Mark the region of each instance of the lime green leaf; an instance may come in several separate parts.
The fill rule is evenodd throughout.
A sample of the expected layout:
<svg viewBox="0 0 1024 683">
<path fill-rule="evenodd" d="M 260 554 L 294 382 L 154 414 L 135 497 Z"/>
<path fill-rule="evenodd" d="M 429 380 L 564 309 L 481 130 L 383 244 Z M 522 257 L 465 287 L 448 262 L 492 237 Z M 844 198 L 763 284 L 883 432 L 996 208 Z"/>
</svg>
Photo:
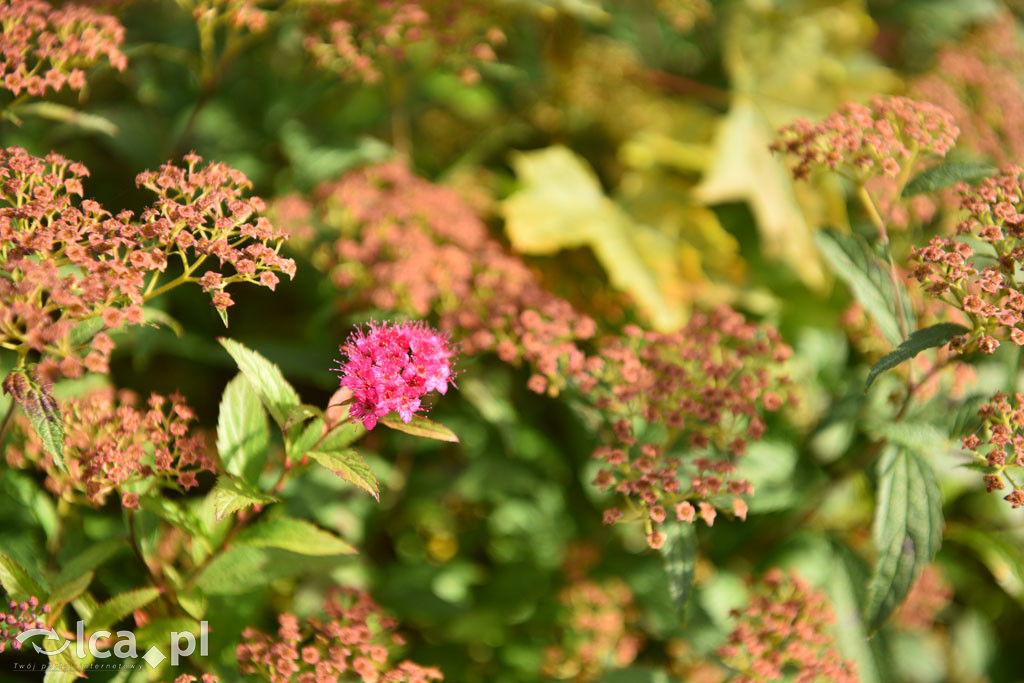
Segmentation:
<svg viewBox="0 0 1024 683">
<path fill-rule="evenodd" d="M 379 485 L 371 469 L 359 453 L 351 449 L 330 451 L 312 451 L 306 454 L 322 466 L 347 481 L 369 492 L 373 497 L 379 501 Z"/>
<path fill-rule="evenodd" d="M 869 426 L 866 431 L 873 436 L 885 439 L 894 445 L 914 450 L 924 454 L 937 454 L 947 452 L 949 443 L 948 437 L 932 424 L 921 422 L 892 422 Z"/>
<path fill-rule="evenodd" d="M 142 495 L 139 499 L 139 504 L 142 509 L 157 516 L 166 522 L 194 537 L 205 539 L 207 534 L 206 529 L 198 517 L 187 505 L 184 501 L 170 499 L 155 495 Z"/>
<path fill-rule="evenodd" d="M 941 495 L 934 472 L 929 464 L 917 453 L 905 449 L 891 448 L 883 456 L 879 464 L 880 470 L 873 531 L 873 538 L 878 556 L 869 586 L 865 619 L 871 631 L 876 631 L 903 601 L 923 567 L 931 562 L 940 545 L 943 520 Z"/>
<path fill-rule="evenodd" d="M 239 374 L 226 385 L 219 407 L 217 429 L 217 450 L 227 471 L 249 482 L 255 482 L 264 464 L 270 437 L 266 416 L 261 401 L 244 374 Z"/>
<path fill-rule="evenodd" d="M 90 570 L 64 582 L 57 584 L 50 593 L 45 602 L 50 604 L 52 613 L 59 614 L 63 606 L 80 596 L 90 585 L 94 577 L 94 572 Z"/>
<path fill-rule="evenodd" d="M 4 553 L 0 552 L 0 583 L 13 600 L 24 601 L 34 596 L 39 599 L 44 598 L 48 592 L 46 588 L 33 578 L 25 568 L 11 557 Z"/>
<path fill-rule="evenodd" d="M 612 285 L 631 296 L 659 329 L 674 330 L 683 322 L 684 303 L 668 298 L 658 279 L 656 263 L 673 246 L 665 244 L 666 238 L 657 230 L 636 223 L 613 201 L 605 195 L 595 174 L 587 162 L 562 145 L 515 155 L 511 161 L 522 187 L 504 202 L 505 228 L 513 247 L 524 254 L 552 254 L 564 249 L 589 247 L 606 272 Z"/>
<path fill-rule="evenodd" d="M 416 436 L 457 443 L 460 439 L 448 428 L 421 416 L 413 416 L 408 424 L 404 423 L 397 414 L 392 413 L 380 419 L 380 423 L 392 429 Z"/>
<path fill-rule="evenodd" d="M 879 374 L 896 367 L 901 363 L 914 357 L 924 350 L 944 345 L 957 336 L 970 332 L 966 327 L 952 323 L 940 323 L 914 332 L 892 352 L 881 359 L 871 368 L 866 381 L 865 391 L 869 388 Z"/>
<path fill-rule="evenodd" d="M 217 519 L 220 520 L 238 511 L 257 504 L 263 505 L 275 502 L 279 499 L 262 493 L 244 481 L 227 475 L 219 477 L 214 488 L 209 494 L 212 498 Z"/>
<path fill-rule="evenodd" d="M 24 369 L 14 369 L 6 376 L 2 383 L 3 391 L 16 399 L 29 418 L 32 428 L 40 439 L 46 452 L 50 454 L 57 466 L 66 472 L 67 468 L 63 455 L 64 433 L 63 421 L 58 404 L 48 389 L 37 382 Z"/>
<path fill-rule="evenodd" d="M 298 394 L 290 384 L 286 381 L 278 367 L 258 353 L 231 339 L 219 338 L 220 342 L 236 362 L 239 368 L 249 381 L 278 425 L 283 427 L 290 410 L 301 403 Z"/>
<path fill-rule="evenodd" d="M 337 536 L 307 521 L 286 517 L 278 517 L 257 524 L 247 529 L 236 537 L 235 545 L 258 547 L 275 547 L 306 555 L 324 555 L 353 554 L 357 552 L 355 548 Z"/>
<path fill-rule="evenodd" d="M 975 183 L 996 173 L 998 169 L 985 165 L 957 163 L 941 163 L 917 174 L 904 188 L 901 196 L 908 197 L 920 194 L 933 192 L 950 187 L 962 181 L 971 184 Z"/>
<path fill-rule="evenodd" d="M 118 129 L 114 123 L 101 116 L 80 111 L 64 105 L 48 101 L 38 101 L 20 105 L 16 109 L 17 114 L 21 116 L 30 115 L 78 127 L 86 131 L 104 134 L 112 137 L 117 135 Z"/>
<path fill-rule="evenodd" d="M 86 631 L 90 633 L 113 626 L 137 610 L 143 608 L 154 600 L 161 594 L 157 588 L 148 587 L 118 594 L 100 605 L 91 615 L 86 625 Z"/>
<path fill-rule="evenodd" d="M 846 284 L 854 298 L 863 306 L 886 338 L 895 346 L 904 342 L 897 319 L 895 300 L 905 298 L 905 292 L 894 293 L 890 277 L 864 241 L 856 235 L 829 230 L 820 230 L 815 235 L 815 242 L 819 251 L 839 278 Z M 908 323 L 912 323 L 912 318 L 908 317 Z"/>
<path fill-rule="evenodd" d="M 694 577 L 697 549 L 694 525 L 668 518 L 660 527 L 665 536 L 661 552 L 668 580 L 669 592 L 681 620 L 685 612 L 686 604 L 689 599 Z"/>
<path fill-rule="evenodd" d="M 195 581 L 195 585 L 206 594 L 212 595 L 241 593 L 254 583 L 255 578 L 264 576 L 269 564 L 269 557 L 263 549 L 251 547 L 239 546 L 233 547 L 218 555 L 204 568 Z"/>
</svg>

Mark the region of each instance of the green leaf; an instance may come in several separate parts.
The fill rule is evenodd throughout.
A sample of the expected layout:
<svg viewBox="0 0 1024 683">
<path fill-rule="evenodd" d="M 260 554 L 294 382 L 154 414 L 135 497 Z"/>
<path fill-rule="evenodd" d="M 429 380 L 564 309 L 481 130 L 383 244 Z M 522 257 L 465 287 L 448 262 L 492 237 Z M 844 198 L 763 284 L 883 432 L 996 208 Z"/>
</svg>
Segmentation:
<svg viewBox="0 0 1024 683">
<path fill-rule="evenodd" d="M 231 339 L 220 338 L 219 341 L 233 358 L 259 396 L 277 424 L 283 428 L 290 410 L 301 403 L 298 394 L 283 376 L 279 368 L 258 353 Z"/>
<path fill-rule="evenodd" d="M 948 452 L 949 442 L 948 437 L 932 424 L 921 422 L 904 422 L 891 422 L 869 426 L 866 431 L 873 436 L 883 438 L 894 445 L 914 450 L 925 455 L 929 453 L 936 454 Z"/>
<path fill-rule="evenodd" d="M 331 451 L 312 451 L 305 454 L 322 466 L 347 481 L 369 492 L 373 497 L 379 501 L 379 485 L 373 472 L 359 453 L 351 449 Z"/>
<path fill-rule="evenodd" d="M 208 595 L 240 595 L 279 579 L 308 574 L 326 575 L 348 559 L 342 556 L 309 556 L 275 548 L 259 548 L 244 546 L 233 546 L 214 558 L 194 579 L 194 585 Z"/>
<path fill-rule="evenodd" d="M 942 163 L 925 170 L 914 177 L 903 189 L 902 196 L 908 197 L 920 194 L 933 192 L 950 187 L 962 181 L 973 184 L 995 174 L 998 169 L 986 165 L 957 163 Z"/>
<path fill-rule="evenodd" d="M 63 606 L 80 596 L 90 585 L 94 577 L 94 572 L 90 570 L 64 582 L 57 584 L 50 593 L 45 602 L 50 604 L 52 612 L 59 614 Z"/>
<path fill-rule="evenodd" d="M 160 309 L 152 307 L 143 307 L 142 310 L 145 324 L 158 329 L 162 326 L 166 326 L 180 339 L 184 337 L 185 331 L 181 323 L 164 311 Z"/>
<path fill-rule="evenodd" d="M 212 498 L 217 519 L 220 520 L 238 511 L 257 504 L 263 505 L 276 502 L 277 498 L 262 493 L 242 480 L 226 475 L 219 477 L 214 488 L 209 494 Z"/>
<path fill-rule="evenodd" d="M 187 505 L 184 501 L 165 498 L 155 495 L 142 495 L 139 499 L 139 504 L 142 509 L 155 515 L 166 522 L 196 538 L 206 539 L 206 530 L 199 518 Z"/>
<path fill-rule="evenodd" d="M 289 410 L 283 428 L 286 432 L 291 428 L 312 418 L 322 416 L 322 411 L 317 407 L 305 404 L 293 407 Z"/>
<path fill-rule="evenodd" d="M 894 292 L 891 279 L 865 242 L 855 235 L 828 229 L 815 232 L 814 239 L 819 251 L 839 278 L 847 285 L 855 299 L 860 303 L 878 326 L 883 335 L 895 346 L 900 344 L 903 340 L 896 314 L 896 301 L 906 296 L 902 291 Z"/>
<path fill-rule="evenodd" d="M 262 403 L 244 374 L 240 373 L 226 385 L 219 407 L 217 429 L 217 450 L 227 471 L 249 482 L 255 483 L 264 464 L 270 437 L 266 416 Z"/>
<path fill-rule="evenodd" d="M 69 334 L 69 341 L 72 347 L 85 345 L 91 341 L 93 337 L 106 326 L 101 316 L 97 316 L 80 321 L 73 326 Z"/>
<path fill-rule="evenodd" d="M 125 537 L 109 539 L 93 544 L 66 563 L 57 578 L 56 583 L 61 584 L 71 582 L 80 576 L 93 570 L 104 563 L 119 550 L 128 547 Z"/>
<path fill-rule="evenodd" d="M 966 398 L 956 411 L 953 417 L 950 432 L 950 439 L 958 439 L 976 433 L 984 421 L 978 413 L 981 407 L 990 401 L 989 396 L 982 394 L 977 394 Z"/>
<path fill-rule="evenodd" d="M 86 625 L 86 632 L 90 633 L 113 626 L 137 610 L 143 608 L 157 598 L 161 594 L 157 588 L 149 587 L 118 594 L 102 604 L 92 613 Z"/>
<path fill-rule="evenodd" d="M 380 423 L 392 429 L 416 436 L 457 443 L 459 442 L 458 437 L 449 429 L 424 417 L 414 415 L 408 424 L 404 423 L 396 413 L 390 413 L 380 419 Z"/>
<path fill-rule="evenodd" d="M 940 323 L 914 332 L 893 351 L 878 361 L 871 369 L 866 380 L 865 391 L 869 388 L 876 378 L 883 372 L 896 367 L 903 362 L 914 357 L 924 350 L 941 346 L 947 343 L 955 337 L 970 332 L 966 327 L 952 323 Z"/>
<path fill-rule="evenodd" d="M 7 554 L 0 552 L 0 583 L 13 600 L 24 601 L 34 596 L 40 599 L 44 598 L 48 592 L 46 588 L 33 578 L 23 566 Z"/>
<path fill-rule="evenodd" d="M 923 567 L 931 562 L 940 545 L 943 520 L 941 495 L 935 475 L 930 465 L 918 454 L 910 450 L 891 448 L 883 456 L 879 464 L 880 470 L 874 522 L 873 538 L 878 554 L 877 560 L 869 586 L 865 619 L 871 631 L 876 631 L 904 599 Z"/>
<path fill-rule="evenodd" d="M 275 547 L 306 555 L 333 555 L 358 553 L 355 548 L 335 535 L 307 521 L 286 517 L 279 517 L 258 523 L 239 534 L 235 541 L 236 545 L 255 547 Z"/>
<path fill-rule="evenodd" d="M 668 580 L 669 592 L 680 618 L 685 614 L 685 608 L 690 595 L 694 577 L 697 549 L 694 525 L 669 518 L 660 526 L 665 538 L 661 551 Z"/>
<path fill-rule="evenodd" d="M 50 454 L 58 468 L 66 472 L 68 471 L 63 455 L 64 431 L 63 421 L 58 404 L 48 389 L 37 382 L 24 369 L 14 369 L 6 376 L 2 383 L 3 391 L 16 399 L 29 418 L 32 428 L 40 439 L 45 450 Z"/>
<path fill-rule="evenodd" d="M 101 116 L 80 111 L 58 103 L 47 101 L 38 101 L 20 105 L 16 109 L 17 114 L 21 116 L 30 115 L 74 126 L 86 131 L 99 133 L 113 137 L 117 135 L 118 129 L 114 123 Z"/>
</svg>

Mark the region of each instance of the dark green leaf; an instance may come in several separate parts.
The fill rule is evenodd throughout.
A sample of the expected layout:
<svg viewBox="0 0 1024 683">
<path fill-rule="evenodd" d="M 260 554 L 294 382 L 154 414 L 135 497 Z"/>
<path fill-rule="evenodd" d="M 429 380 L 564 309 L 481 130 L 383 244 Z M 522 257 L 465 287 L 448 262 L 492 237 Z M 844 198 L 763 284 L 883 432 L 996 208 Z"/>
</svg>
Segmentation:
<svg viewBox="0 0 1024 683">
<path fill-rule="evenodd" d="M 971 396 L 964 400 L 953 416 L 950 432 L 950 439 L 956 439 L 963 438 L 978 431 L 983 421 L 978 412 L 983 405 L 989 402 L 990 397 L 979 394 Z"/>
<path fill-rule="evenodd" d="M 41 385 L 32 378 L 26 370 L 16 368 L 6 376 L 2 384 L 4 392 L 14 397 L 29 418 L 31 426 L 40 439 L 45 450 L 51 456 L 58 467 L 66 472 L 67 468 L 63 455 L 64 433 L 63 419 L 58 404 L 47 387 Z"/>
<path fill-rule="evenodd" d="M 895 291 L 890 277 L 881 261 L 872 253 L 868 245 L 856 235 L 829 230 L 821 230 L 815 233 L 815 242 L 820 252 L 835 273 L 848 287 L 852 295 L 864 308 L 877 325 L 885 337 L 895 346 L 900 344 L 903 340 L 896 312 L 896 302 L 907 298 L 901 287 Z M 908 306 L 904 306 L 904 314 L 909 324 L 914 324 Z"/>
<path fill-rule="evenodd" d="M 259 397 L 244 374 L 239 374 L 229 382 L 224 391 L 219 407 L 217 429 L 217 446 L 220 457 L 227 471 L 254 484 L 264 464 L 270 437 L 265 411 Z"/>
<path fill-rule="evenodd" d="M 964 326 L 952 323 L 940 323 L 914 332 L 901 344 L 893 351 L 877 362 L 871 369 L 866 380 L 865 391 L 869 388 L 876 378 L 883 372 L 896 367 L 903 362 L 914 357 L 923 350 L 943 346 L 955 337 L 966 333 L 970 331 Z"/>
<path fill-rule="evenodd" d="M 392 429 L 416 436 L 457 443 L 459 439 L 449 428 L 420 416 L 413 416 L 408 424 L 404 423 L 396 413 L 390 413 L 380 419 L 380 423 Z"/>
<path fill-rule="evenodd" d="M 290 384 L 286 381 L 278 367 L 258 353 L 231 339 L 219 338 L 220 342 L 232 357 L 257 393 L 277 424 L 283 428 L 290 410 L 301 403 L 298 394 Z"/>
<path fill-rule="evenodd" d="M 908 197 L 920 194 L 933 192 L 950 187 L 961 181 L 973 184 L 996 173 L 997 169 L 987 165 L 956 163 L 941 163 L 917 174 L 903 189 L 902 196 Z"/>
<path fill-rule="evenodd" d="M 347 481 L 369 492 L 379 501 L 379 485 L 373 472 L 359 453 L 351 449 L 331 451 L 312 451 L 305 454 L 322 466 Z"/>
<path fill-rule="evenodd" d="M 873 538 L 878 556 L 869 586 L 865 619 L 871 632 L 876 631 L 903 601 L 923 567 L 931 562 L 940 545 L 943 520 L 941 494 L 932 468 L 921 456 L 910 450 L 891 448 L 881 458 L 873 533 Z"/>
<path fill-rule="evenodd" d="M 56 580 L 58 584 L 71 582 L 78 577 L 93 570 L 104 563 L 119 550 L 123 548 L 129 548 L 125 538 L 120 537 L 105 540 L 91 545 L 65 564 Z"/>
<path fill-rule="evenodd" d="M 237 536 L 235 544 L 254 547 L 275 547 L 306 555 L 324 555 L 353 554 L 357 552 L 355 548 L 337 536 L 307 521 L 286 517 L 278 517 L 257 524 L 247 529 Z"/>
<path fill-rule="evenodd" d="M 661 531 L 666 535 L 661 551 L 668 580 L 669 592 L 681 620 L 685 612 L 685 607 L 690 595 L 694 576 L 697 550 L 694 525 L 669 518 L 661 526 Z"/>
<path fill-rule="evenodd" d="M 302 423 L 311 418 L 322 416 L 322 412 L 319 408 L 309 405 L 303 404 L 294 407 L 290 409 L 286 418 L 283 428 L 286 432 L 296 425 Z"/>
</svg>

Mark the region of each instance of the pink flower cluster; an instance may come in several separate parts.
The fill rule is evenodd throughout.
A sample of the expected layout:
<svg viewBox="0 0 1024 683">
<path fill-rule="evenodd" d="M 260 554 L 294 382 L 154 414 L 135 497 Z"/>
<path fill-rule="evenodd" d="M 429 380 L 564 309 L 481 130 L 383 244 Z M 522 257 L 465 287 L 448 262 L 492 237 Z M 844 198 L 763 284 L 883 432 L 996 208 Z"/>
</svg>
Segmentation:
<svg viewBox="0 0 1024 683">
<path fill-rule="evenodd" d="M 954 594 L 953 587 L 937 564 L 925 566 L 904 601 L 893 615 L 893 621 L 908 630 L 931 630 L 936 624 L 937 615 L 951 604 Z"/>
<path fill-rule="evenodd" d="M 1024 261 L 1024 173 L 1020 167 L 1006 167 L 997 177 L 985 179 L 978 187 L 960 186 L 961 206 L 968 211 L 968 217 L 957 226 L 957 235 L 973 237 L 991 246 L 997 256 L 991 265 L 980 265 L 975 250 L 968 242 L 950 237 L 936 236 L 923 248 L 912 248 L 913 276 L 926 286 L 926 291 L 955 307 L 969 320 L 970 333 L 954 340 L 952 347 L 961 350 L 977 348 L 985 353 L 993 353 L 1002 340 L 1008 339 L 1019 346 L 1024 346 L 1024 296 L 1016 270 Z"/>
<path fill-rule="evenodd" d="M 24 90 L 28 95 L 43 96 L 48 88 L 59 92 L 65 85 L 75 90 L 82 90 L 87 84 L 84 69 L 98 63 L 104 58 L 119 71 L 126 68 L 127 60 L 120 47 L 124 39 L 124 28 L 116 18 L 76 4 L 66 4 L 56 9 L 42 0 L 8 0 L 0 5 L 0 86 L 18 95 Z"/>
<path fill-rule="evenodd" d="M 353 395 L 349 416 L 361 421 L 367 429 L 372 429 L 380 418 L 391 412 L 397 412 L 404 423 L 409 423 L 415 413 L 422 409 L 422 398 L 433 390 L 445 395 L 449 384 L 453 382 L 452 358 L 454 354 L 446 337 L 420 322 L 370 324 L 367 330 L 357 329 L 341 348 L 346 358 L 341 367 L 341 386 L 351 391 Z"/>
<path fill-rule="evenodd" d="M 487 62 L 496 59 L 494 48 L 505 43 L 505 35 L 486 15 L 480 4 L 454 0 L 350 0 L 342 3 L 324 3 L 307 11 L 311 22 L 304 44 L 318 66 L 347 78 L 357 79 L 369 83 L 377 82 L 391 65 L 405 61 L 410 47 L 429 41 L 434 44 L 437 56 L 445 62 L 461 67 L 463 80 L 472 81 L 479 77 L 470 62 Z"/>
<path fill-rule="evenodd" d="M 24 631 L 37 628 L 46 629 L 45 619 L 50 613 L 50 606 L 46 604 L 40 604 L 38 597 L 32 596 L 26 601 L 11 601 L 6 612 L 0 611 L 0 653 L 4 652 L 8 646 L 15 650 L 21 649 L 22 643 L 16 640 L 17 636 Z"/>
<path fill-rule="evenodd" d="M 424 667 L 407 660 L 393 664 L 390 648 L 404 644 L 404 640 L 394 631 L 395 622 L 382 614 L 380 608 L 367 593 L 350 589 L 335 589 L 324 604 L 328 620 L 306 618 L 304 628 L 295 616 L 288 614 L 280 615 L 277 639 L 250 627 L 242 632 L 243 641 L 236 649 L 240 672 L 244 674 L 258 674 L 272 683 L 316 683 L 356 680 L 366 683 L 425 683 L 443 680 L 442 672 L 433 667 Z"/>
<path fill-rule="evenodd" d="M 955 144 L 959 131 L 951 114 L 932 104 L 901 97 L 879 95 L 872 98 L 869 107 L 849 102 L 817 125 L 801 118 L 779 130 L 780 139 L 773 143 L 772 149 L 786 154 L 796 161 L 793 171 L 795 178 L 807 178 L 813 169 L 832 169 L 861 182 L 876 176 L 896 177 L 908 172 L 918 160 L 926 156 L 944 157 Z"/>
<path fill-rule="evenodd" d="M 910 90 L 915 96 L 934 103 L 952 114 L 963 132 L 958 144 L 986 156 L 998 164 L 1016 163 L 1024 157 L 1024 47 L 1018 34 L 1016 19 L 1007 11 L 973 31 L 963 42 L 943 47 L 937 54 L 934 67 L 910 83 Z"/>
<path fill-rule="evenodd" d="M 273 205 L 275 221 L 292 231 L 292 243 L 311 251 L 312 262 L 327 270 L 345 297 L 338 300 L 345 307 L 368 305 L 417 317 L 438 316 L 439 326 L 459 341 L 461 350 L 469 355 L 494 350 L 505 363 L 530 363 L 539 375 L 529 384 L 534 391 L 555 393 L 566 386 L 567 374 L 583 379 L 585 355 L 576 343 L 591 338 L 597 329 L 594 321 L 545 289 L 525 262 L 488 235 L 487 226 L 455 192 L 414 176 L 403 164 L 389 163 L 347 173 L 341 180 L 318 187 L 312 203 L 294 195 Z M 322 235 L 331 241 L 309 246 Z"/>
<path fill-rule="evenodd" d="M 101 506 L 112 492 L 119 491 L 124 508 L 138 508 L 138 494 L 124 489 L 128 485 L 142 483 L 148 492 L 164 484 L 186 490 L 198 486 L 197 473 L 216 470 L 216 465 L 201 434 L 190 434 L 190 425 L 196 415 L 176 393 L 168 398 L 153 393 L 144 407 L 139 406 L 137 397 L 130 391 L 115 392 L 109 388 L 94 391 L 82 397 L 67 401 L 62 406 L 65 432 L 64 455 L 68 469 L 67 473 L 57 467 L 24 416 L 17 417 L 16 430 L 23 435 L 21 448 L 8 445 L 5 455 L 8 466 L 16 468 L 35 467 L 47 473 L 46 487 L 56 494 L 70 499 L 76 491 L 84 492 L 86 504 Z"/>
<path fill-rule="evenodd" d="M 613 490 L 626 496 L 632 508 L 638 505 L 649 528 L 648 543 L 659 548 L 665 539 L 657 527 L 670 515 L 681 521 L 692 522 L 698 517 L 713 525 L 718 507 L 743 520 L 748 506 L 740 496 L 754 492 L 748 481 L 736 477 L 736 459 L 745 452 L 747 440 L 759 440 L 766 429 L 761 413 L 778 411 L 784 404 L 788 380 L 778 369 L 792 352 L 773 328 L 749 323 L 738 313 L 723 306 L 708 313 L 696 312 L 681 331 L 669 335 L 628 326 L 623 337 L 605 340 L 587 382 L 581 386 L 611 421 L 615 445 L 599 447 L 593 455 L 604 464 L 593 484 L 604 490 Z M 704 454 L 686 463 L 665 451 L 671 448 L 703 450 Z M 624 517 L 622 511 L 613 507 L 605 512 L 605 523 L 613 523 Z M 633 427 L 638 417 L 647 425 L 639 438 Z"/>
<path fill-rule="evenodd" d="M 546 650 L 543 671 L 545 676 L 559 680 L 590 681 L 598 680 L 611 670 L 627 667 L 634 661 L 643 643 L 639 627 L 639 611 L 635 604 L 633 592 L 625 582 L 616 576 L 600 580 L 586 577 L 589 566 L 595 558 L 591 547 L 570 548 L 566 555 L 565 570 L 569 583 L 559 594 L 559 618 L 560 634 L 553 645 Z"/>
<path fill-rule="evenodd" d="M 1011 397 L 1001 393 L 994 394 L 990 401 L 979 409 L 979 416 L 983 419 L 982 436 L 972 434 L 962 439 L 962 446 L 973 454 L 977 462 L 989 471 L 984 477 L 987 492 L 1006 489 L 1008 484 L 1011 492 L 1004 497 L 1015 508 L 1024 506 L 1024 394 L 1018 393 Z"/>
<path fill-rule="evenodd" d="M 732 611 L 732 615 L 738 622 L 725 644 L 717 652 L 727 666 L 739 673 L 733 680 L 739 683 L 761 683 L 766 681 L 793 680 L 799 683 L 825 682 L 832 683 L 855 683 L 858 679 L 853 661 L 843 661 L 834 647 L 834 637 L 827 631 L 836 619 L 824 592 L 814 590 L 797 575 L 786 576 L 776 568 L 767 573 L 755 588 L 755 594 L 745 609 Z"/>
<path fill-rule="evenodd" d="M 235 282 L 254 282 L 273 289 L 278 282 L 277 272 L 294 275 L 295 263 L 278 255 L 284 236 L 256 213 L 263 209 L 262 200 L 242 196 L 250 184 L 243 174 L 217 162 L 199 169 L 200 157 L 188 154 L 185 169 L 167 164 L 158 171 L 139 174 L 138 183 L 160 196 L 137 220 L 129 210 L 113 215 L 92 199 L 80 199 L 88 169 L 53 153 L 42 159 L 14 147 L 0 150 L 0 271 L 0 348 L 41 355 L 39 374 L 44 378 L 81 376 L 83 369 L 106 373 L 114 341 L 105 329 L 144 322 L 143 304 L 176 285 L 195 281 L 212 294 L 214 305 L 223 311 L 233 302 L 224 287 Z M 196 271 L 214 257 L 235 269 L 231 275 L 213 269 L 200 276 Z M 177 260 L 184 272 L 162 285 L 160 279 Z"/>
</svg>

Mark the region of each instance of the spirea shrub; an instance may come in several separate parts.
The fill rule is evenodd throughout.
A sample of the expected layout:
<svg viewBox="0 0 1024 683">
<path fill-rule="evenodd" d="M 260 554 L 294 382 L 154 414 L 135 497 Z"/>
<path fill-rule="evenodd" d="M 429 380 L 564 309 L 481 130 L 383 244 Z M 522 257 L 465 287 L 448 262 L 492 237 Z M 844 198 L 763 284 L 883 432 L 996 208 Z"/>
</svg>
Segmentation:
<svg viewBox="0 0 1024 683">
<path fill-rule="evenodd" d="M 0 10 L 0 675 L 45 672 L 46 681 L 500 682 L 1010 680 L 1017 676 L 1024 550 L 1019 521 L 1024 501 L 1024 183 L 1020 166 L 1021 34 L 1013 13 L 935 17 L 882 3 L 732 3 L 727 12 L 707 1 L 477 2 L 182 0 L 174 3 L 9 1 Z"/>
</svg>

